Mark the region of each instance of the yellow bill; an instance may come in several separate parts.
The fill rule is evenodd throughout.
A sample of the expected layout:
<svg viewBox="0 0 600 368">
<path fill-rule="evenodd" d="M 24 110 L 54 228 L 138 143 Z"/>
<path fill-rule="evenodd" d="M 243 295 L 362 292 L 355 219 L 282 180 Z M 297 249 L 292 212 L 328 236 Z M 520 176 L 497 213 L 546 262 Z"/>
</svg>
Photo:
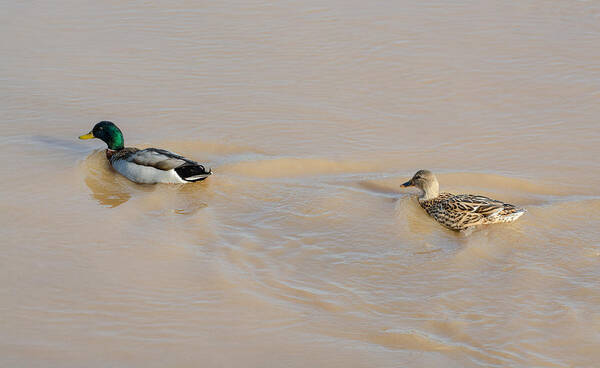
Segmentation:
<svg viewBox="0 0 600 368">
<path fill-rule="evenodd" d="M 92 132 L 90 132 L 87 134 L 79 136 L 79 139 L 85 140 L 90 139 L 96 138 L 95 137 Z"/>
</svg>

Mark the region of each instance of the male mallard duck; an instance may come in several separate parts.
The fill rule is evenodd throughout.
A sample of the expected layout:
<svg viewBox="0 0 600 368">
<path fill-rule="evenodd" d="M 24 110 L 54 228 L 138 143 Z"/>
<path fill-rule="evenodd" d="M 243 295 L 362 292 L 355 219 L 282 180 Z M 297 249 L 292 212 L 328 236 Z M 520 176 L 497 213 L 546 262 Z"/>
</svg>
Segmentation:
<svg viewBox="0 0 600 368">
<path fill-rule="evenodd" d="M 433 173 L 427 170 L 420 170 L 408 181 L 400 186 L 405 187 L 414 186 L 422 190 L 423 194 L 419 198 L 419 202 L 422 208 L 432 217 L 440 223 L 450 229 L 458 231 L 467 229 L 469 227 L 482 224 L 488 224 L 514 221 L 527 211 L 522 208 L 483 196 L 466 194 L 456 195 L 449 193 L 439 193 L 439 185 L 437 179 Z"/>
<path fill-rule="evenodd" d="M 200 181 L 209 176 L 212 172 L 196 162 L 168 151 L 155 148 L 139 149 L 131 147 L 124 147 L 124 142 L 121 130 L 113 123 L 109 121 L 101 121 L 95 125 L 92 131 L 79 137 L 79 139 L 88 139 L 97 138 L 103 140 L 107 145 L 106 155 L 112 167 L 117 171 L 134 182 L 150 184 L 157 183 L 184 183 Z"/>
</svg>

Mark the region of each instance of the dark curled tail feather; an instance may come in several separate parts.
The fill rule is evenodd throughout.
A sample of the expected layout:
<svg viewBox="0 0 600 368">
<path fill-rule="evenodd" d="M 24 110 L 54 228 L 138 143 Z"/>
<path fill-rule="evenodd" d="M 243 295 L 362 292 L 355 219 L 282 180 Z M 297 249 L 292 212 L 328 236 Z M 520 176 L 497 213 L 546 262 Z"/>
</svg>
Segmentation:
<svg viewBox="0 0 600 368">
<path fill-rule="evenodd" d="M 207 177 L 212 174 L 212 170 L 206 170 L 204 166 L 197 164 L 185 164 L 174 169 L 179 176 L 185 181 L 194 182 L 203 180 Z"/>
</svg>

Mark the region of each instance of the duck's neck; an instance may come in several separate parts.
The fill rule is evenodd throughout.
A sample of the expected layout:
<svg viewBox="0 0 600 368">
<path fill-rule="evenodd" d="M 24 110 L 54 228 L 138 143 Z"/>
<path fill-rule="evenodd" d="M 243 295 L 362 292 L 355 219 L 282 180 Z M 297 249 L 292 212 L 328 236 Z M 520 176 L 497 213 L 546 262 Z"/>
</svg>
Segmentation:
<svg viewBox="0 0 600 368">
<path fill-rule="evenodd" d="M 110 136 L 110 140 L 106 141 L 109 150 L 117 151 L 123 149 L 124 147 L 124 142 L 123 138 L 121 134 Z"/>
<path fill-rule="evenodd" d="M 420 201 L 425 201 L 433 199 L 439 196 L 439 185 L 436 180 L 433 182 L 428 183 L 422 188 L 421 188 L 423 192 L 421 196 L 419 198 Z"/>
<path fill-rule="evenodd" d="M 99 137 L 101 139 L 105 142 L 110 150 L 116 151 L 120 150 L 124 148 L 124 141 L 122 133 L 116 126 L 106 128 L 106 133 Z"/>
</svg>

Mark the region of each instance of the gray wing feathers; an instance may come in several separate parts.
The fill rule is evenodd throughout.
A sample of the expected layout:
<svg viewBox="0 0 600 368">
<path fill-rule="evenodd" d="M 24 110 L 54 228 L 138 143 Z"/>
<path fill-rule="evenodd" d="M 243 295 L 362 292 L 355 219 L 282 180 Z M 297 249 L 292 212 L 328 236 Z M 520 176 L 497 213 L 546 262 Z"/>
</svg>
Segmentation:
<svg viewBox="0 0 600 368">
<path fill-rule="evenodd" d="M 187 163 L 196 163 L 181 156 L 165 150 L 152 148 L 140 150 L 133 154 L 128 160 L 140 165 L 153 167 L 157 169 L 166 171 L 174 169 Z"/>
</svg>

